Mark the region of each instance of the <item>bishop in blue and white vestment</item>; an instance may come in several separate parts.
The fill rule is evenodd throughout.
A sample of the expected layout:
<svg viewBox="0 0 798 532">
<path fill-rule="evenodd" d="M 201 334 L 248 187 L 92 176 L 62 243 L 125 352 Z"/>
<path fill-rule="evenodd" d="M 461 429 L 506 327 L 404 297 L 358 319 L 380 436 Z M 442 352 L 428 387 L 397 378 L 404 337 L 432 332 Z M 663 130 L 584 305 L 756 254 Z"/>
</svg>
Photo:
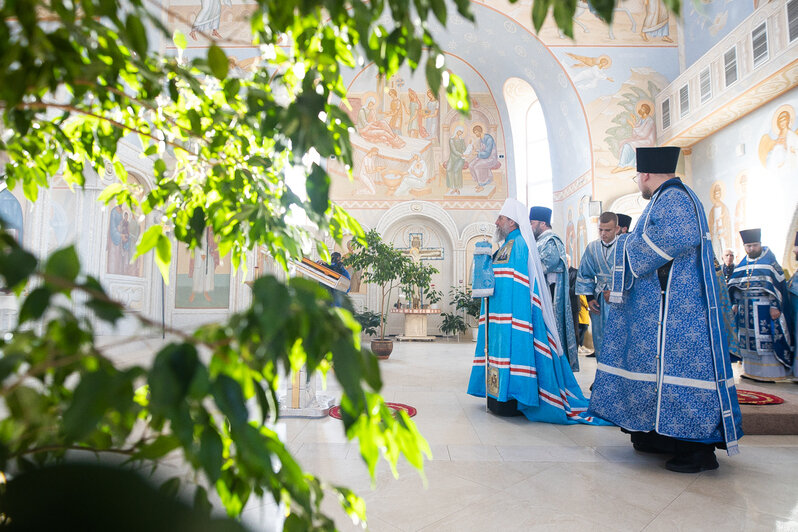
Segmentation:
<svg viewBox="0 0 798 532">
<path fill-rule="evenodd" d="M 736 310 L 738 350 L 743 360 L 743 376 L 761 381 L 777 381 L 791 378 L 794 354 L 788 324 L 787 290 L 784 273 L 775 256 L 769 248 L 761 246 L 761 229 L 749 229 L 740 232 L 748 254 L 737 265 L 728 283 L 729 292 Z M 778 316 L 773 318 L 773 309 Z"/>
<path fill-rule="evenodd" d="M 633 433 L 656 436 L 657 441 L 668 441 L 676 457 L 665 464 L 672 471 L 692 473 L 719 467 L 713 453 L 715 445 L 726 449 L 729 455 L 738 453 L 737 441 L 742 435 L 740 414 L 720 307 L 711 241 L 704 209 L 694 192 L 674 176 L 679 150 L 674 147 L 638 149 L 638 184 L 645 198 L 652 198 L 632 232 L 618 236 L 609 313 L 589 411 Z M 647 446 L 640 447 L 632 434 L 636 449 L 657 452 Z M 641 150 L 658 150 L 641 154 Z"/>
<path fill-rule="evenodd" d="M 478 339 L 467 392 L 478 397 L 486 397 L 485 352 L 486 320 L 488 341 L 488 395 L 495 405 L 512 405 L 513 414 L 516 409 L 530 420 L 562 424 L 607 424 L 603 421 L 586 414 L 588 402 L 580 389 L 559 341 L 550 295 L 546 290 L 542 268 L 526 216 L 526 207 L 515 199 L 508 199 L 503 207 L 497 227 L 504 216 L 515 222 L 501 247 L 494 255 L 491 266 L 494 278 L 494 294 L 487 299 L 488 316 L 484 300 L 479 325 Z"/>
</svg>

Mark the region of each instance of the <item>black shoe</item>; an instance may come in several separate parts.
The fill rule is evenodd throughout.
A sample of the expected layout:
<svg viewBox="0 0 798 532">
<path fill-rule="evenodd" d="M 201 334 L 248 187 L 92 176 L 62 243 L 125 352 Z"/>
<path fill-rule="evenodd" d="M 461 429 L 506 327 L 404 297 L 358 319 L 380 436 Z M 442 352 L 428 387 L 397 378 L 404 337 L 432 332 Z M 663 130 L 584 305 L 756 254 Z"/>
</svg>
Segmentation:
<svg viewBox="0 0 798 532">
<path fill-rule="evenodd" d="M 719 465 L 715 456 L 714 451 L 700 451 L 692 453 L 680 454 L 667 461 L 665 465 L 666 469 L 676 472 L 685 473 L 697 473 L 717 469 Z"/>
<path fill-rule="evenodd" d="M 633 443 L 633 447 L 636 451 L 641 452 L 655 454 L 673 454 L 663 449 L 652 445 L 648 445 L 643 443 Z"/>
<path fill-rule="evenodd" d="M 595 352 L 593 352 L 592 353 L 585 355 L 587 358 L 595 358 L 596 356 Z"/>
</svg>

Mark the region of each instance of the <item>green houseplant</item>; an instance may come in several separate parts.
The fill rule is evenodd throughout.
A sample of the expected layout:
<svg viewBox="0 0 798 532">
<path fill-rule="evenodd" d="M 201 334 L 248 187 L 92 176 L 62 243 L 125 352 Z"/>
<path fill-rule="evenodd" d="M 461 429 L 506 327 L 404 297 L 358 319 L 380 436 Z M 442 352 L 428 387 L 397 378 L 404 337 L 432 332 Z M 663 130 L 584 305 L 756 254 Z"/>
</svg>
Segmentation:
<svg viewBox="0 0 798 532">
<path fill-rule="evenodd" d="M 450 313 L 441 313 L 442 321 L 440 328 L 441 332 L 446 335 L 460 334 L 466 330 L 466 326 L 464 318 L 455 312 Z"/>
<path fill-rule="evenodd" d="M 455 306 L 455 309 L 464 313 L 464 321 L 467 327 L 471 328 L 472 338 L 476 341 L 477 335 L 478 323 L 481 307 L 481 300 L 478 298 L 473 298 L 470 288 L 466 287 L 452 287 L 450 290 L 450 295 L 452 298 L 452 302 Z"/>
<path fill-rule="evenodd" d="M 362 312 L 356 312 L 354 315 L 355 320 L 360 324 L 363 334 L 364 333 L 368 336 L 372 336 L 376 335 L 381 323 L 382 316 L 378 313 L 369 310 L 365 310 Z"/>
</svg>

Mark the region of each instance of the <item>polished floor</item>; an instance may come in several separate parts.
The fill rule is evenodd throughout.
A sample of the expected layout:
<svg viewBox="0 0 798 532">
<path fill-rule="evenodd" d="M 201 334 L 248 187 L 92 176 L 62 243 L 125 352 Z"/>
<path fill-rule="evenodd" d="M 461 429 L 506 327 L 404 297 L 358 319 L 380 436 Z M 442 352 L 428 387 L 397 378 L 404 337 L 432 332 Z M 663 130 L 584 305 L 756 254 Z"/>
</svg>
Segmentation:
<svg viewBox="0 0 798 532">
<path fill-rule="evenodd" d="M 353 488 L 366 502 L 370 531 L 459 531 L 568 530 L 649 531 L 700 530 L 747 531 L 798 530 L 798 436 L 749 436 L 742 439 L 740 454 L 732 458 L 718 452 L 719 470 L 692 475 L 668 472 L 661 457 L 634 452 L 626 436 L 613 427 L 563 426 L 528 422 L 523 418 L 500 418 L 486 412 L 483 401 L 465 394 L 474 343 L 441 341 L 429 344 L 396 343 L 391 359 L 382 363 L 385 400 L 406 403 L 417 408 L 416 424 L 433 449 L 433 459 L 425 464 L 423 475 L 404 462 L 399 465 L 399 477 L 395 479 L 384 461 L 372 482 L 353 442 L 347 442 L 340 421 L 330 418 L 318 420 L 286 419 L 282 421 L 289 447 L 306 469 L 328 482 Z M 243 519 L 254 530 L 269 530 L 273 506 L 251 500 Z M 332 497 L 326 497 L 324 507 L 342 531 L 361 529 L 348 520 Z M 581 357 L 582 371 L 576 376 L 586 391 L 595 373 L 595 359 Z M 798 393 L 798 384 L 775 384 L 774 393 Z M 335 382 L 331 375 L 326 393 L 335 394 Z"/>
</svg>

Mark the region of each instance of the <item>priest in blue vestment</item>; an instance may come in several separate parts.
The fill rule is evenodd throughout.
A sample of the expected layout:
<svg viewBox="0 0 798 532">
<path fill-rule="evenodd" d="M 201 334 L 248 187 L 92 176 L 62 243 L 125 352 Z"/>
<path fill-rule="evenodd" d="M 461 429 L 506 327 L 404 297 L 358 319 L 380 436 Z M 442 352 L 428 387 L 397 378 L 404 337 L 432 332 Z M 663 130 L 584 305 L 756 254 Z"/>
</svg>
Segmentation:
<svg viewBox="0 0 798 532">
<path fill-rule="evenodd" d="M 637 183 L 644 199 L 651 199 L 631 233 L 620 235 L 617 242 L 613 283 L 608 317 L 589 412 L 614 423 L 631 434 L 635 449 L 642 452 L 669 453 L 675 455 L 664 464 L 668 470 L 692 473 L 718 468 L 714 447 L 725 448 L 730 456 L 738 452 L 738 440 L 742 435 L 740 413 L 722 318 L 709 229 L 704 208 L 693 191 L 675 176 L 679 147 L 637 148 Z"/>
<path fill-rule="evenodd" d="M 545 281 L 552 299 L 559 337 L 573 372 L 579 371 L 578 348 L 569 295 L 569 287 L 568 264 L 565 246 L 559 236 L 554 233 L 550 225 L 552 210 L 546 207 L 537 206 L 530 208 L 529 217 L 529 222 L 537 244 L 537 249 L 545 276 Z"/>
<path fill-rule="evenodd" d="M 546 287 L 542 266 L 527 217 L 526 206 L 514 199 L 507 199 L 496 222 L 498 242 L 503 242 L 490 263 L 494 279 L 494 295 L 484 299 L 479 324 L 478 339 L 467 392 L 478 397 L 488 396 L 488 407 L 496 414 L 506 416 L 524 414 L 529 420 L 561 424 L 607 424 L 603 420 L 587 415 L 588 402 L 579 387 L 560 343 L 550 295 Z M 486 336 L 488 341 L 487 358 L 487 386 L 486 381 Z"/>
<path fill-rule="evenodd" d="M 600 353 L 604 326 L 607 316 L 609 306 L 607 302 L 612 284 L 612 276 L 614 264 L 614 252 L 618 234 L 617 215 L 611 212 L 603 212 L 599 219 L 599 239 L 588 244 L 582 256 L 576 283 L 576 293 L 587 297 L 589 307 L 594 348 L 593 356 L 598 357 Z"/>
<path fill-rule="evenodd" d="M 788 283 L 788 287 L 789 308 L 791 312 L 791 331 L 793 340 L 793 379 L 798 383 L 798 339 L 795 337 L 798 336 L 798 271 L 793 273 Z M 793 250 L 795 260 L 798 261 L 798 234 L 796 232 Z"/>
<path fill-rule="evenodd" d="M 791 380 L 794 354 L 788 324 L 787 289 L 784 273 L 775 256 L 768 247 L 762 246 L 760 228 L 740 231 L 746 253 L 729 280 L 728 287 L 737 321 L 738 350 L 743 360 L 743 377 L 762 382 Z"/>
</svg>

